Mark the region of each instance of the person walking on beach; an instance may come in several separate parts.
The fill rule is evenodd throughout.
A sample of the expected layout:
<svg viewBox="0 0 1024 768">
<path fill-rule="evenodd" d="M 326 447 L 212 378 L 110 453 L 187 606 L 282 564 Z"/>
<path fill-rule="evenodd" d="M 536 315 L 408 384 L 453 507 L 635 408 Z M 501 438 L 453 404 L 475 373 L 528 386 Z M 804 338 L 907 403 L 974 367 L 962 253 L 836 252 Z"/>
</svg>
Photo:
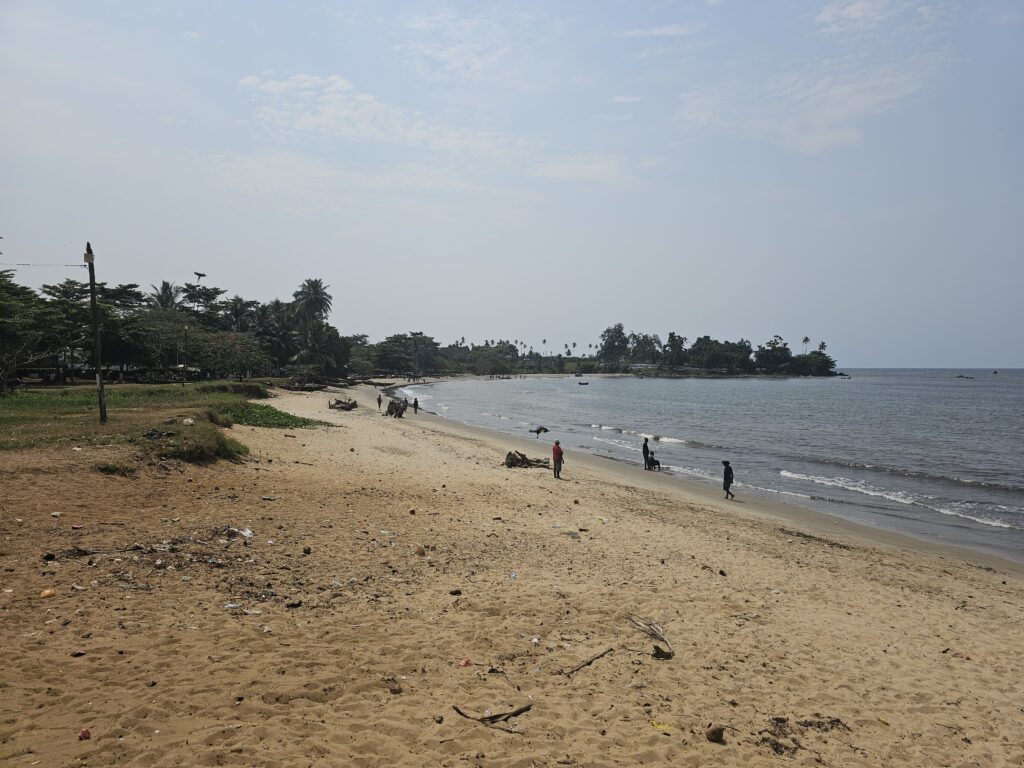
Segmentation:
<svg viewBox="0 0 1024 768">
<path fill-rule="evenodd" d="M 560 479 L 560 474 L 563 463 L 563 450 L 561 449 L 559 440 L 555 440 L 553 446 L 552 450 L 553 470 L 555 479 Z"/>
<path fill-rule="evenodd" d="M 382 402 L 382 398 L 381 394 L 378 393 L 377 400 L 378 408 L 379 412 L 381 410 Z"/>
<path fill-rule="evenodd" d="M 647 437 L 645 437 L 643 441 L 642 451 L 643 455 L 644 463 L 644 470 L 650 469 L 650 450 Z"/>
<path fill-rule="evenodd" d="M 730 489 L 734 481 L 734 475 L 733 470 L 728 460 L 723 460 L 722 463 L 724 465 L 723 484 L 723 488 L 725 492 L 725 499 L 730 499 L 735 498 L 735 496 Z"/>
<path fill-rule="evenodd" d="M 414 414 L 418 414 L 419 403 L 418 402 L 418 398 L 414 398 L 413 404 Z"/>
</svg>

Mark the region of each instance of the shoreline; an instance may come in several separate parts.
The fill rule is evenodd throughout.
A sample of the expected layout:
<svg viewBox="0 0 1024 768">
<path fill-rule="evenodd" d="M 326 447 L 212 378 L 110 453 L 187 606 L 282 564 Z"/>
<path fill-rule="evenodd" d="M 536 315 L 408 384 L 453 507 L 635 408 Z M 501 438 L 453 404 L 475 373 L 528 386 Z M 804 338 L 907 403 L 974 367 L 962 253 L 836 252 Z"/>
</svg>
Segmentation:
<svg viewBox="0 0 1024 768">
<path fill-rule="evenodd" d="M 1024 576 L 1024 562 L 965 546 L 939 542 L 880 527 L 876 527 L 801 505 L 773 499 L 751 490 L 749 498 L 726 503 L 714 487 L 678 474 L 648 472 L 641 467 L 619 459 L 592 454 L 567 452 L 567 459 L 599 472 L 606 472 L 622 481 L 670 492 L 677 491 L 688 501 L 696 500 L 717 510 L 749 516 L 754 519 L 774 519 L 803 527 L 815 534 L 838 534 L 878 545 L 909 549 L 920 553 L 950 557 L 983 567 L 992 567 Z M 421 408 L 421 415 L 425 413 L 440 423 L 452 425 L 454 434 L 463 429 L 465 435 L 485 440 L 497 448 L 501 447 L 500 440 L 515 442 L 515 449 L 528 453 L 531 448 L 536 454 L 537 442 L 544 447 L 543 456 L 550 451 L 550 442 L 525 438 L 470 424 Z M 414 384 L 398 384 L 388 389 L 397 390 L 411 386 L 429 386 L 437 383 L 463 380 L 448 377 L 431 379 Z M 537 374 L 546 377 L 573 378 L 572 374 Z M 604 374 L 612 377 L 629 376 L 633 374 Z M 488 377 L 470 377 L 474 379 L 484 379 Z"/>
<path fill-rule="evenodd" d="M 237 425 L 223 431 L 251 450 L 244 462 L 197 465 L 155 458 L 135 445 L 62 444 L 5 453 L 0 473 L 0 644 L 10 650 L 0 708 L 2 754 L 11 765 L 263 765 L 464 766 L 782 765 L 889 766 L 960 765 L 1015 766 L 1024 758 L 1018 682 L 1024 675 L 1024 577 L 948 553 L 868 540 L 830 521 L 820 530 L 758 504 L 730 504 L 696 494 L 641 469 L 569 453 L 561 481 L 544 469 L 508 469 L 502 462 L 510 447 L 546 457 L 547 441 L 511 439 L 424 413 L 391 420 L 374 411 L 377 389 L 348 389 L 360 406 L 350 412 L 327 409 L 332 393 L 280 393 L 271 402 L 281 410 L 331 425 L 280 429 Z M 667 660 L 630 617 L 658 622 L 671 653 Z M 97 472 L 100 461 L 132 465 L 131 477 Z M 706 738 L 708 723 L 725 725 L 724 744 Z M 477 719 L 489 713 L 519 713 L 492 726 Z"/>
</svg>

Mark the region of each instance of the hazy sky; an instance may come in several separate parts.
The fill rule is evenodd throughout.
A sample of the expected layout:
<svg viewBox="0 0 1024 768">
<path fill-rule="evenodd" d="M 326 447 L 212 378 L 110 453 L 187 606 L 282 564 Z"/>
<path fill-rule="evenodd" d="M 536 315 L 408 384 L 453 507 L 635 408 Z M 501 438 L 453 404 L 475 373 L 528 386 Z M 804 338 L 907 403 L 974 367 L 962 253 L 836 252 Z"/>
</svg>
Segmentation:
<svg viewBox="0 0 1024 768">
<path fill-rule="evenodd" d="M 777 332 L 799 349 L 802 336 L 826 340 L 841 366 L 1024 366 L 1024 85 L 1024 3 L 1013 0 L 719 0 L 537 3 L 25 2 L 1 1 L 0 10 L 0 261 L 76 262 L 91 239 L 100 278 L 109 282 L 185 282 L 199 269 L 210 283 L 254 299 L 286 298 L 305 277 L 323 277 L 336 298 L 332 321 L 345 333 L 427 332 L 441 340 L 507 337 L 587 346 L 616 320 L 633 330 L 762 342 Z M 19 269 L 18 280 L 35 286 L 78 274 L 77 270 Z"/>
</svg>

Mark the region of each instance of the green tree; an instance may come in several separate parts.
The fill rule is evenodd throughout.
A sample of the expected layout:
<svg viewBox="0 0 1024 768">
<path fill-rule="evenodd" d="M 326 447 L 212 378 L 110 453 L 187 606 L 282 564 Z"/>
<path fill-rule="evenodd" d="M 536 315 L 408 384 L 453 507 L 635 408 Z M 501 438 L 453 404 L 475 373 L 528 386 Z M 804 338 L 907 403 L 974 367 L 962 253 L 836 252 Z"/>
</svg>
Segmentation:
<svg viewBox="0 0 1024 768">
<path fill-rule="evenodd" d="M 318 320 L 323 321 L 332 309 L 333 298 L 327 291 L 327 287 L 321 279 L 306 279 L 293 295 L 295 313 L 300 321 Z"/>
<path fill-rule="evenodd" d="M 183 288 L 173 283 L 163 280 L 158 288 L 156 285 L 151 285 L 152 291 L 148 296 L 148 300 L 151 305 L 166 310 L 175 309 L 180 305 Z"/>
</svg>

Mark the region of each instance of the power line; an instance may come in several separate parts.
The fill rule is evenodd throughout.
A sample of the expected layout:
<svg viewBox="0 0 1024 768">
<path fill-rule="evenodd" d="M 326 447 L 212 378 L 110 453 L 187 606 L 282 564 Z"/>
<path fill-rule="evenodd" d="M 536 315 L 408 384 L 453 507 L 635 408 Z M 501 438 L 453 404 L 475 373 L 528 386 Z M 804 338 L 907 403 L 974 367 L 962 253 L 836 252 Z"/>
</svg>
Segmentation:
<svg viewBox="0 0 1024 768">
<path fill-rule="evenodd" d="M 20 266 L 43 267 L 74 267 L 85 268 L 88 266 L 84 264 L 68 264 L 46 263 L 20 263 L 0 262 L 0 266 Z"/>
</svg>

